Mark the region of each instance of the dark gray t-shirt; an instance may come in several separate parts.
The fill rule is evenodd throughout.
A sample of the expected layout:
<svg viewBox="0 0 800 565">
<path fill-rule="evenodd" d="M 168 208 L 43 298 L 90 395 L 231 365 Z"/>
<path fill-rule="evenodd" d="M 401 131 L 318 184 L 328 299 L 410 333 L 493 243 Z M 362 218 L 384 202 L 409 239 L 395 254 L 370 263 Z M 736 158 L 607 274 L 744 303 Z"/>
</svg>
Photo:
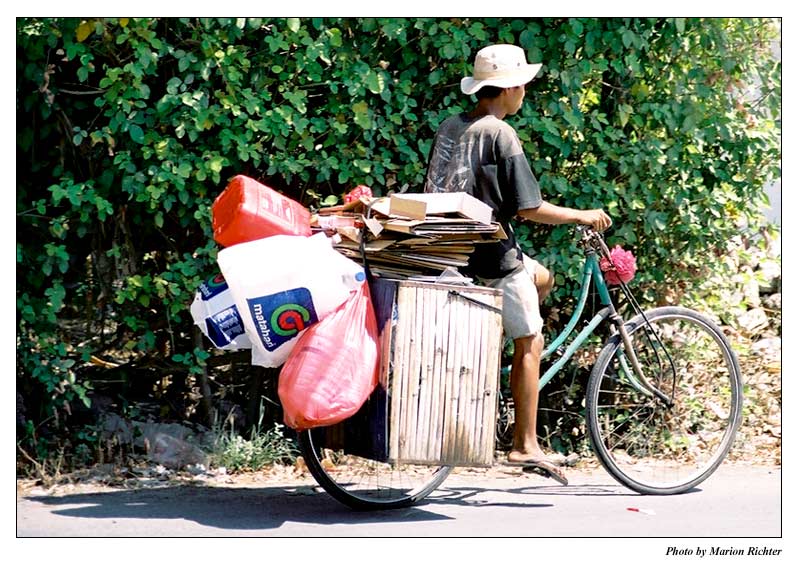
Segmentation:
<svg viewBox="0 0 800 565">
<path fill-rule="evenodd" d="M 510 220 L 522 209 L 539 207 L 542 203 L 539 185 L 530 168 L 515 130 L 505 122 L 491 115 L 471 118 L 465 112 L 449 118 L 442 123 L 436 134 L 429 161 L 424 192 L 467 192 L 492 207 L 494 220 L 500 223 L 509 237 L 496 243 L 478 244 L 470 259 L 468 273 L 482 278 L 493 279 L 505 276 L 521 265 L 522 253 L 511 228 Z"/>
</svg>

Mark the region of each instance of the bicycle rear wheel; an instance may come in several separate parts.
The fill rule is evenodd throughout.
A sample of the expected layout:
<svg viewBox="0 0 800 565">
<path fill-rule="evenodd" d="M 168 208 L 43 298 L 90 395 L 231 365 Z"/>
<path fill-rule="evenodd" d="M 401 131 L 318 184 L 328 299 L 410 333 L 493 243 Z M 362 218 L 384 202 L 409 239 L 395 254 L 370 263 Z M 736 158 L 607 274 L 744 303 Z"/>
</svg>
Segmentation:
<svg viewBox="0 0 800 565">
<path fill-rule="evenodd" d="M 666 401 L 649 392 L 630 377 L 632 370 L 619 335 L 613 336 L 600 353 L 588 383 L 586 409 L 588 426 L 595 451 L 606 470 L 622 484 L 642 494 L 674 494 L 684 492 L 708 478 L 724 460 L 734 440 L 742 415 L 742 382 L 737 358 L 719 327 L 698 312 L 680 307 L 663 307 L 648 311 L 645 318 L 638 316 L 626 324 L 635 352 L 646 379 L 666 396 Z"/>
<path fill-rule="evenodd" d="M 299 444 L 307 466 L 319 485 L 338 501 L 356 510 L 375 510 L 407 507 L 419 502 L 435 490 L 449 475 L 451 468 L 446 466 L 436 467 L 421 465 L 398 464 L 378 461 L 367 456 L 358 455 L 344 447 L 335 439 L 337 435 L 332 428 L 321 428 L 300 432 Z"/>
</svg>

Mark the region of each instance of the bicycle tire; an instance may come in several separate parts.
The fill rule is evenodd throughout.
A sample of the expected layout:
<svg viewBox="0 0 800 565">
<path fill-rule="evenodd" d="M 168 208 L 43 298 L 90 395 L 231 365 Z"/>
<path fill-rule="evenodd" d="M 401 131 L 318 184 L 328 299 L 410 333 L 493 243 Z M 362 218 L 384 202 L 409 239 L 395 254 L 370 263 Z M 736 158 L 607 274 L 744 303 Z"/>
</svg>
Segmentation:
<svg viewBox="0 0 800 565">
<path fill-rule="evenodd" d="M 385 510 L 411 506 L 420 502 L 442 484 L 451 471 L 451 467 L 443 466 L 439 467 L 386 463 L 347 453 L 341 449 L 331 450 L 325 446 L 325 428 L 315 430 L 307 430 L 299 433 L 299 445 L 307 467 L 320 486 L 336 500 L 355 510 Z"/>
<path fill-rule="evenodd" d="M 634 386 L 622 371 L 624 346 L 619 334 L 612 336 L 601 351 L 591 373 L 586 394 L 586 414 L 592 445 L 603 466 L 618 482 L 639 493 L 665 495 L 685 492 L 704 481 L 718 468 L 729 452 L 742 418 L 743 388 L 738 360 L 723 332 L 715 323 L 696 311 L 680 307 L 659 307 L 640 315 L 625 324 L 646 378 L 672 398 L 672 407 Z M 661 341 L 653 340 L 654 331 Z"/>
</svg>

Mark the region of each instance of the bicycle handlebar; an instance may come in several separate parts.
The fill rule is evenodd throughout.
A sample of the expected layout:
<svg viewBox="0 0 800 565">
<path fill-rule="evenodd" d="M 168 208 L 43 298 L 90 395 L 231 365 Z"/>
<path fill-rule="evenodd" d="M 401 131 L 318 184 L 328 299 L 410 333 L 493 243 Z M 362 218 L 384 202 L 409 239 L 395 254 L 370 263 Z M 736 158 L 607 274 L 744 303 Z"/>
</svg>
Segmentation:
<svg viewBox="0 0 800 565">
<path fill-rule="evenodd" d="M 603 235 L 590 226 L 588 225 L 578 224 L 576 226 L 576 230 L 579 236 L 580 242 L 583 246 L 585 250 L 598 252 L 601 256 L 609 256 L 610 252 L 605 242 Z"/>
</svg>

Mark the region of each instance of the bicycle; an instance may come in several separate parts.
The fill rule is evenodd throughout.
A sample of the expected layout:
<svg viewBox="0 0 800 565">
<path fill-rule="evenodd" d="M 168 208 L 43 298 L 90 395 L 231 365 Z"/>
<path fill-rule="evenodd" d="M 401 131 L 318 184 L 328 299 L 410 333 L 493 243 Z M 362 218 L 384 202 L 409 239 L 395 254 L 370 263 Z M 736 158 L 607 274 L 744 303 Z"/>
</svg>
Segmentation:
<svg viewBox="0 0 800 565">
<path fill-rule="evenodd" d="M 585 226 L 578 226 L 579 243 L 584 252 L 584 265 L 579 296 L 569 322 L 545 350 L 542 359 L 558 356 L 540 378 L 541 391 L 604 322 L 612 332 L 595 360 L 587 383 L 585 413 L 591 444 L 603 467 L 621 484 L 640 494 L 663 495 L 683 493 L 707 479 L 727 456 L 741 422 L 743 390 L 738 359 L 721 329 L 712 320 L 697 311 L 677 306 L 659 307 L 643 312 L 626 284 L 620 283 L 621 294 L 637 315 L 624 322 L 604 278 L 599 258 L 611 256 L 602 235 Z M 388 509 L 413 505 L 432 493 L 448 476 L 452 467 L 399 464 L 374 459 L 362 449 L 336 448 L 329 429 L 301 431 L 298 441 L 307 466 L 319 485 L 340 502 L 354 509 Z M 603 306 L 565 347 L 585 310 L 592 285 Z M 351 429 L 362 427 L 354 416 Z"/>
</svg>

